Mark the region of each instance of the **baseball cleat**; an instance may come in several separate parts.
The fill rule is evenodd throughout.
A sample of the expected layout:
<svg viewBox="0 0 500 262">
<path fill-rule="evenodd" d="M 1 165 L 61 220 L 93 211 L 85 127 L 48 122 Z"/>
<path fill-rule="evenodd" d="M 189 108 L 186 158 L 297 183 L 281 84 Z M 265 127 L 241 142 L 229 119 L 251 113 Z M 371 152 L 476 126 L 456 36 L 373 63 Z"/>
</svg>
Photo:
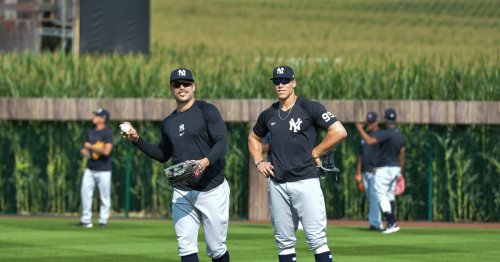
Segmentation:
<svg viewBox="0 0 500 262">
<path fill-rule="evenodd" d="M 78 223 L 74 226 L 85 228 L 92 228 L 93 226 L 93 224 L 91 223 L 86 223 L 80 222 Z"/>
<path fill-rule="evenodd" d="M 383 228 L 372 225 L 370 225 L 368 229 L 368 230 L 375 231 L 383 231 Z"/>
<path fill-rule="evenodd" d="M 107 227 L 107 224 L 105 223 L 99 223 L 99 227 L 104 228 L 102 227 Z"/>
<path fill-rule="evenodd" d="M 389 234 L 398 232 L 401 229 L 396 225 L 398 224 L 392 224 L 394 225 L 390 225 L 383 231 L 381 232 L 384 234 Z"/>
</svg>

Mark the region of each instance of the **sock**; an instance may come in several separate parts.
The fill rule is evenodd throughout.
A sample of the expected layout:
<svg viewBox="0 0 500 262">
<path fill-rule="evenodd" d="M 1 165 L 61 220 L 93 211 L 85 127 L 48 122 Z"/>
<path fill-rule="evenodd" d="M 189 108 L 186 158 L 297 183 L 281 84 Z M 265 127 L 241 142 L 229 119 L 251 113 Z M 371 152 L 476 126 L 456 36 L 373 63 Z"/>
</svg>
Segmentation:
<svg viewBox="0 0 500 262">
<path fill-rule="evenodd" d="M 279 255 L 279 262 L 295 262 L 296 260 L 296 254 L 290 254 L 286 255 Z"/>
<path fill-rule="evenodd" d="M 329 250 L 328 252 L 324 252 L 319 254 L 315 254 L 315 261 L 318 262 L 331 262 L 333 261 L 331 252 Z"/>
<path fill-rule="evenodd" d="M 229 252 L 227 250 L 222 256 L 216 259 L 212 259 L 212 262 L 229 262 L 230 260 Z"/>
<path fill-rule="evenodd" d="M 391 212 L 384 212 L 384 216 L 386 217 L 388 224 L 388 226 L 390 226 L 396 223 L 396 220 L 394 214 Z"/>
<path fill-rule="evenodd" d="M 390 201 L 391 208 L 392 212 L 393 213 L 395 217 L 397 217 L 396 210 L 396 201 Z"/>
<path fill-rule="evenodd" d="M 197 253 L 193 253 L 195 254 L 191 254 L 186 256 L 182 256 L 181 258 L 181 262 L 199 262 L 198 256 Z"/>
</svg>

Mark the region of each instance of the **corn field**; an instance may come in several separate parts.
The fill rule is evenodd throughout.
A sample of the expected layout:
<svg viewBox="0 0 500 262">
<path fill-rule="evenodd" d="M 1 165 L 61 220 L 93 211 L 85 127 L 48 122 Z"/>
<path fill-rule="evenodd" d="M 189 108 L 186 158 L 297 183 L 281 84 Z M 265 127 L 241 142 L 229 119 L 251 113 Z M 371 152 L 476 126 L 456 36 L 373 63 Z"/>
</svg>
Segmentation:
<svg viewBox="0 0 500 262">
<path fill-rule="evenodd" d="M 270 72 L 276 64 L 290 64 L 296 71 L 299 95 L 314 99 L 431 99 L 454 100 L 500 100 L 500 70 L 498 57 L 487 57 L 467 63 L 459 63 L 449 59 L 408 58 L 404 60 L 395 60 L 383 56 L 375 60 L 368 59 L 361 63 L 352 63 L 331 57 L 320 60 L 310 59 L 273 59 L 263 56 L 211 56 L 203 46 L 178 51 L 160 47 L 150 56 L 83 56 L 76 58 L 62 54 L 0 54 L 0 96 L 9 97 L 170 97 L 168 90 L 168 79 L 171 69 L 181 66 L 191 68 L 195 74 L 198 98 L 274 98 L 269 80 Z M 497 145 L 500 140 L 500 127 L 491 125 L 459 126 L 401 125 L 407 137 L 407 165 L 405 169 L 407 192 L 398 199 L 397 215 L 402 219 L 427 219 L 431 211 L 433 220 L 452 221 L 500 221 L 500 149 Z M 0 212 L 26 214 L 76 214 L 80 212 L 80 185 L 85 161 L 79 154 L 89 122 L 58 122 L 0 121 L 0 189 Z M 131 153 L 131 213 L 138 216 L 170 216 L 171 187 L 163 180 L 163 165 L 154 162 L 129 146 L 117 135 L 114 142 L 112 204 L 115 213 L 123 215 L 125 203 L 125 171 L 127 155 Z M 357 193 L 353 179 L 359 138 L 353 126 L 346 124 L 349 134 L 348 139 L 337 148 L 338 162 L 344 177 L 339 183 L 327 178 L 322 181 L 329 218 L 365 218 L 367 209 L 363 194 Z M 248 154 L 246 143 L 249 127 L 245 124 L 228 124 L 230 149 L 224 160 L 226 175 L 231 186 L 231 216 L 239 218 L 248 217 Z M 135 125 L 150 142 L 157 139 L 159 122 L 142 122 Z M 432 202 L 428 202 L 429 172 L 432 172 Z M 109 125 L 118 134 L 117 121 Z"/>
</svg>

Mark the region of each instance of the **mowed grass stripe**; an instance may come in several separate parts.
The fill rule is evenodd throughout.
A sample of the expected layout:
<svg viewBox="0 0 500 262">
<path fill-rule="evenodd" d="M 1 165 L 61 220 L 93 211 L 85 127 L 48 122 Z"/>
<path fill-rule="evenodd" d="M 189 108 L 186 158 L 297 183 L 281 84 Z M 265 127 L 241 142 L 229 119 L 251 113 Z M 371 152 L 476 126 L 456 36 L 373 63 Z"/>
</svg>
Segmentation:
<svg viewBox="0 0 500 262">
<path fill-rule="evenodd" d="M 64 219 L 14 219 L 0 219 L 0 261 L 28 261 L 32 260 L 43 261 L 178 261 L 176 240 L 171 221 L 129 220 L 112 220 L 107 228 L 97 228 L 87 229 L 77 228 L 72 225 L 75 221 Z M 494 261 L 500 254 L 496 247 L 500 244 L 500 229 L 446 228 L 404 227 L 399 234 L 385 235 L 367 230 L 361 226 L 328 226 L 329 245 L 334 251 L 337 261 Z M 230 224 L 228 243 L 233 261 L 276 261 L 276 252 L 272 226 L 265 224 L 255 224 L 234 222 Z M 304 240 L 303 232 L 299 230 L 297 249 L 298 261 L 315 261 Z M 202 230 L 200 230 L 200 261 L 212 261 L 204 255 L 205 247 Z"/>
</svg>

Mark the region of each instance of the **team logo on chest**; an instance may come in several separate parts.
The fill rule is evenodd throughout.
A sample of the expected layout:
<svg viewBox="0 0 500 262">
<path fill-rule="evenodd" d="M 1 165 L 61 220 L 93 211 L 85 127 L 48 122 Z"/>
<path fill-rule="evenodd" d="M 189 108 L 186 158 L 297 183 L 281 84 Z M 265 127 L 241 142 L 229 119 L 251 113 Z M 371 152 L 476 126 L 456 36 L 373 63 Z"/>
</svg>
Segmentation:
<svg viewBox="0 0 500 262">
<path fill-rule="evenodd" d="M 180 136 L 184 135 L 185 131 L 184 133 L 185 128 L 184 124 L 180 124 L 179 127 L 179 136 Z"/>
<path fill-rule="evenodd" d="M 293 132 L 297 132 L 301 130 L 300 124 L 301 126 L 302 120 L 299 118 L 298 117 L 296 121 L 292 118 L 289 122 L 290 125 L 289 130 L 292 131 L 293 129 Z"/>
</svg>

